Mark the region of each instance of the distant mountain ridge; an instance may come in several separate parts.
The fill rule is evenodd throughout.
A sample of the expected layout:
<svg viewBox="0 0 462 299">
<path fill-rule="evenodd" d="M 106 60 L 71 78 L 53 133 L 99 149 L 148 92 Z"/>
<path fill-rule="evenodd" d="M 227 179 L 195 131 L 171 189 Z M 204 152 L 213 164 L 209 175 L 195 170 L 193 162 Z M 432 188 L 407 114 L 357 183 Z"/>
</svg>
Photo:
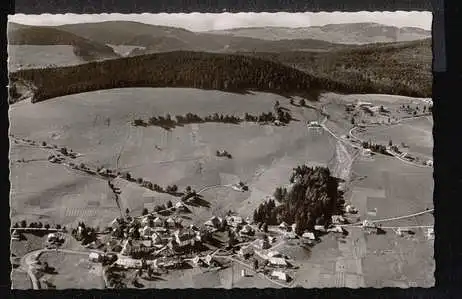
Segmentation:
<svg viewBox="0 0 462 299">
<path fill-rule="evenodd" d="M 111 47 L 82 37 L 69 32 L 60 30 L 53 27 L 41 26 L 30 26 L 13 23 L 9 23 L 7 30 L 8 45 L 68 45 L 74 47 L 74 53 L 85 61 L 91 61 L 119 57 Z"/>
<path fill-rule="evenodd" d="M 347 24 L 331 24 L 322 26 L 300 27 L 296 28 L 282 27 L 254 27 L 207 31 L 206 33 L 221 35 L 229 35 L 239 37 L 250 37 L 268 40 L 295 39 L 303 39 L 307 38 L 321 40 L 334 43 L 351 44 L 364 44 L 369 43 L 392 42 L 409 41 L 423 39 L 431 37 L 431 31 L 415 27 L 404 27 L 400 28 L 393 26 L 389 26 L 376 23 L 349 23 Z"/>
</svg>

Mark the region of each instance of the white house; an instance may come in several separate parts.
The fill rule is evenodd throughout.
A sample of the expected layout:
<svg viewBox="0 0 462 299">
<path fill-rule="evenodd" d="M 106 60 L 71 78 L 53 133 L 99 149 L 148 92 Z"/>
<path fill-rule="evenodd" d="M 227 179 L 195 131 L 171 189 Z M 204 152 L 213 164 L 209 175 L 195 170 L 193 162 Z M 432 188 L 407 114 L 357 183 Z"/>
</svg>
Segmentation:
<svg viewBox="0 0 462 299">
<path fill-rule="evenodd" d="M 89 259 L 91 262 L 95 262 L 96 263 L 101 262 L 102 258 L 102 257 L 99 253 L 93 252 L 92 251 L 89 255 Z"/>
<path fill-rule="evenodd" d="M 279 280 L 286 282 L 289 281 L 290 278 L 289 277 L 285 272 L 279 271 L 274 271 L 271 273 L 271 277 L 272 277 Z"/>
<path fill-rule="evenodd" d="M 433 167 L 433 160 L 427 160 L 425 163 L 425 165 L 432 167 Z"/>
</svg>

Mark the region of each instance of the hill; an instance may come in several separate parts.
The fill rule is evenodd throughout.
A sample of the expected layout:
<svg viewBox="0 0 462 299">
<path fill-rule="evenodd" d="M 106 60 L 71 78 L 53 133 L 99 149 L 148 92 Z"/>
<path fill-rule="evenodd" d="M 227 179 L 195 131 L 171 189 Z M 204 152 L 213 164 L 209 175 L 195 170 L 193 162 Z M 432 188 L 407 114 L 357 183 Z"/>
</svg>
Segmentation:
<svg viewBox="0 0 462 299">
<path fill-rule="evenodd" d="M 327 52 L 319 52 L 295 51 L 275 53 L 268 52 L 250 53 L 240 53 L 247 55 L 255 56 L 281 63 L 291 66 L 320 78 L 324 78 L 347 84 L 354 84 L 354 82 L 362 82 L 359 84 L 367 84 L 384 86 L 384 88 L 394 90 L 393 94 L 404 94 L 396 91 L 404 90 L 408 93 L 423 97 L 431 97 L 432 83 L 432 52 L 431 39 L 408 42 L 379 44 L 373 44 L 347 49 L 334 50 Z"/>
<path fill-rule="evenodd" d="M 178 51 L 172 52 L 146 55 L 94 62 L 75 66 L 52 68 L 20 70 L 10 74 L 10 93 L 12 102 L 22 96 L 15 85 L 27 86 L 28 93 L 33 93 L 32 102 L 36 102 L 60 96 L 96 90 L 126 87 L 187 87 L 230 91 L 242 93 L 251 90 L 269 92 L 281 95 L 297 95 L 304 96 L 312 100 L 321 91 L 332 91 L 344 93 L 378 93 L 395 94 L 411 96 L 422 96 L 422 92 L 402 86 L 389 85 L 369 80 L 353 80 L 347 83 L 337 81 L 331 77 L 319 77 L 277 62 L 246 55 L 216 54 L 212 53 Z"/>
<path fill-rule="evenodd" d="M 265 49 L 268 51 L 287 51 L 293 49 L 307 50 L 320 49 L 328 49 L 339 46 L 332 43 L 313 39 L 277 41 L 273 42 L 272 41 L 262 40 L 257 37 L 242 37 L 226 35 L 221 35 L 198 32 L 194 32 L 181 28 L 153 25 L 127 21 L 106 21 L 108 22 L 72 24 L 57 26 L 56 28 L 103 44 L 120 45 L 128 45 L 146 47 L 146 50 L 134 52 L 138 55 L 157 52 L 162 52 L 182 50 L 187 51 L 227 52 L 240 51 L 261 51 Z"/>
<path fill-rule="evenodd" d="M 29 26 L 12 23 L 8 23 L 8 45 L 39 45 L 43 46 L 48 45 L 68 45 L 73 46 L 75 54 L 80 57 L 85 61 L 90 61 L 111 58 L 117 58 L 118 56 L 111 47 L 94 41 L 89 40 L 71 33 L 51 27 L 39 26 Z"/>
<path fill-rule="evenodd" d="M 352 44 L 361 44 L 383 42 L 392 42 L 409 41 L 428 38 L 431 37 L 431 31 L 413 27 L 403 27 L 401 28 L 374 23 L 350 23 L 348 24 L 331 24 L 323 26 L 317 26 L 296 28 L 270 27 L 237 28 L 233 29 L 209 31 L 206 33 L 221 35 L 228 35 L 238 37 L 248 37 L 269 40 L 296 39 L 312 39 L 321 40 L 333 43 Z"/>
</svg>

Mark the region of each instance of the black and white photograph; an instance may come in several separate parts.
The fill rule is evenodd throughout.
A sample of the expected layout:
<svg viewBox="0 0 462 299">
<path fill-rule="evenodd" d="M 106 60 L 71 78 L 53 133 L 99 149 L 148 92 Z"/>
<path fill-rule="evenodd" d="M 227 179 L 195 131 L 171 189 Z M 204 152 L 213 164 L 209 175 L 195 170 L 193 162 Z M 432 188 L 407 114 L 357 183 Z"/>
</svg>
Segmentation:
<svg viewBox="0 0 462 299">
<path fill-rule="evenodd" d="M 433 194 L 432 15 L 431 11 L 341 12 L 76 14 L 8 15 L 8 44 L 10 171 L 10 252 L 12 289 L 34 290 L 51 289 L 320 288 L 429 288 L 435 285 Z"/>
</svg>

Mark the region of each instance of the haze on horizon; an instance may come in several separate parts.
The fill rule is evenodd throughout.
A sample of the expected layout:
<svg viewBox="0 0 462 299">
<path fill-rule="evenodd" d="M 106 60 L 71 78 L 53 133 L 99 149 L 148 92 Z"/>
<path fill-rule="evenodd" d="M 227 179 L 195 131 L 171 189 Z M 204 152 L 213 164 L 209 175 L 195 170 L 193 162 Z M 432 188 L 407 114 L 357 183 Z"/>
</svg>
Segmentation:
<svg viewBox="0 0 462 299">
<path fill-rule="evenodd" d="M 132 21 L 154 25 L 159 25 L 184 28 L 193 31 L 199 31 L 222 30 L 236 28 L 261 27 L 287 27 L 291 28 L 317 26 L 321 26 L 329 24 L 360 23 L 378 23 L 384 25 L 400 27 L 416 27 L 431 31 L 432 13 L 428 11 L 422 12 L 413 11 L 375 12 L 362 11 L 360 12 L 319 12 L 289 13 L 285 12 L 273 13 L 222 13 L 218 14 L 206 13 L 180 13 L 170 14 L 166 13 L 154 14 L 150 13 L 134 14 L 121 14 L 117 13 L 111 14 L 49 14 L 33 15 L 17 14 L 8 16 L 8 21 L 27 25 L 48 26 L 82 23 L 94 23 L 106 21 Z"/>
</svg>

